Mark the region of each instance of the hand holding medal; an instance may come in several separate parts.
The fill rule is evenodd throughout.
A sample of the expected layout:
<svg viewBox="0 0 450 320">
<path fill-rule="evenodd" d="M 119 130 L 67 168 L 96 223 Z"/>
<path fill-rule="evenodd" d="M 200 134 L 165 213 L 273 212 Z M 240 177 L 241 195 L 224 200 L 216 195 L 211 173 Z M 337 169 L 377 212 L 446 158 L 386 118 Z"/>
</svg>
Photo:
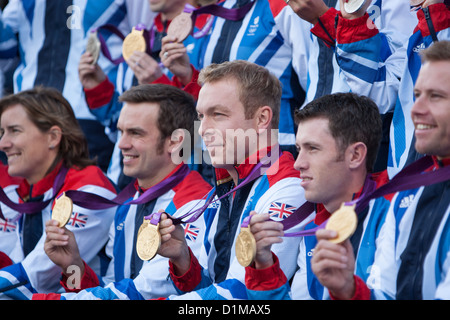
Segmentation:
<svg viewBox="0 0 450 320">
<path fill-rule="evenodd" d="M 151 219 L 145 219 L 148 217 L 145 217 L 143 223 L 139 229 L 137 238 L 136 247 L 137 253 L 140 258 L 145 261 L 153 259 L 160 247 L 161 243 L 161 236 L 159 232 L 159 223 L 161 216 L 162 212 L 158 212 L 151 215 Z"/>
<path fill-rule="evenodd" d="M 174 225 L 173 220 L 168 217 L 168 214 L 160 210 L 160 211 L 145 217 L 143 223 L 138 232 L 136 247 L 138 255 L 142 260 L 152 260 L 156 254 L 159 254 L 170 259 L 176 258 L 186 262 L 189 266 L 190 259 L 189 254 L 187 249 L 187 245 L 184 234 L 184 229 L 177 225 Z M 187 252 L 186 257 L 182 254 Z"/>
<path fill-rule="evenodd" d="M 98 38 L 98 33 L 96 30 L 90 32 L 86 47 L 86 52 L 89 52 L 92 56 L 93 60 L 92 65 L 96 64 L 99 58 L 101 49 L 101 43 Z"/>
<path fill-rule="evenodd" d="M 147 47 L 146 42 L 144 36 L 144 30 L 142 27 L 138 26 L 137 27 L 133 27 L 132 32 L 126 36 L 126 37 L 123 42 L 122 49 L 122 53 L 124 60 L 128 60 L 132 54 L 136 51 L 143 52 L 145 52 Z"/>
<path fill-rule="evenodd" d="M 177 38 L 177 42 L 182 42 L 188 37 L 192 30 L 193 26 L 192 18 L 191 17 L 192 13 L 188 12 L 182 12 L 182 13 L 175 17 L 171 22 L 167 30 L 167 35 Z"/>
<path fill-rule="evenodd" d="M 237 238 L 235 248 L 237 261 L 244 267 L 249 266 L 254 260 L 256 268 L 265 268 L 273 264 L 273 259 L 271 249 L 273 244 L 282 242 L 282 236 L 284 235 L 283 226 L 280 222 L 271 220 L 268 213 L 258 214 L 256 212 L 252 212 L 242 221 L 241 230 Z"/>
<path fill-rule="evenodd" d="M 337 243 L 341 243 L 352 236 L 356 229 L 358 220 L 355 210 L 355 205 L 347 205 L 343 203 L 340 208 L 331 215 L 326 224 L 325 229 L 329 230 L 333 230 L 337 232 L 337 237 L 329 240 L 330 242 Z"/>
<path fill-rule="evenodd" d="M 237 238 L 235 247 L 236 257 L 238 261 L 243 267 L 247 267 L 252 263 L 256 255 L 256 241 L 248 226 L 243 228 L 242 226 L 239 234 Z"/>
</svg>

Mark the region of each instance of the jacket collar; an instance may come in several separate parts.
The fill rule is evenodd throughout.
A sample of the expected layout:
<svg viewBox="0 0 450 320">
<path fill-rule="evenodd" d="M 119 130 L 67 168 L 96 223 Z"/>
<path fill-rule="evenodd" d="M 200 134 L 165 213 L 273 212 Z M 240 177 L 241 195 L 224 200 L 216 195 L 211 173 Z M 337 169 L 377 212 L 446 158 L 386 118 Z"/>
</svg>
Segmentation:
<svg viewBox="0 0 450 320">
<path fill-rule="evenodd" d="M 331 215 L 331 213 L 327 211 L 323 204 L 319 203 L 320 204 L 315 204 L 316 217 L 314 218 L 314 222 L 316 225 L 320 225 L 328 219 Z M 358 192 L 353 194 L 352 199 L 353 200 L 358 199 L 361 195 L 364 189 L 365 185 L 365 183 Z M 373 176 L 371 174 L 369 179 L 373 180 Z M 367 181 L 367 180 L 368 179 L 364 180 Z"/>
<path fill-rule="evenodd" d="M 167 179 L 180 169 L 183 165 L 187 165 L 185 163 L 181 163 L 175 167 L 166 177 L 159 182 L 158 183 L 158 184 Z M 151 188 L 143 188 L 139 186 L 138 181 L 139 180 L 135 179 L 134 184 L 134 186 L 137 192 L 143 193 L 149 189 Z"/>
<path fill-rule="evenodd" d="M 49 173 L 42 179 L 35 184 L 31 185 L 24 179 L 17 189 L 18 195 L 19 193 L 20 198 L 26 201 L 30 198 L 34 198 L 42 195 L 53 187 L 54 182 L 60 170 L 63 163 L 61 160 L 50 173 Z"/>
<path fill-rule="evenodd" d="M 154 24 L 158 32 L 163 33 L 161 32 L 167 31 L 167 29 L 171 21 L 164 21 L 163 22 L 161 13 L 158 13 L 156 17 L 154 19 Z"/>
<path fill-rule="evenodd" d="M 434 166 L 435 168 L 439 168 L 444 167 L 450 165 L 450 158 L 439 159 L 438 160 L 436 156 L 432 156 L 432 158 L 434 162 Z"/>
<path fill-rule="evenodd" d="M 246 178 L 252 171 L 262 158 L 266 156 L 272 149 L 272 147 L 268 147 L 258 151 L 247 158 L 246 158 L 242 164 L 236 165 L 234 167 L 238 173 L 238 177 L 239 181 Z M 216 181 L 216 185 L 220 185 L 228 182 L 232 180 L 232 178 L 227 170 L 222 168 L 215 168 Z"/>
</svg>

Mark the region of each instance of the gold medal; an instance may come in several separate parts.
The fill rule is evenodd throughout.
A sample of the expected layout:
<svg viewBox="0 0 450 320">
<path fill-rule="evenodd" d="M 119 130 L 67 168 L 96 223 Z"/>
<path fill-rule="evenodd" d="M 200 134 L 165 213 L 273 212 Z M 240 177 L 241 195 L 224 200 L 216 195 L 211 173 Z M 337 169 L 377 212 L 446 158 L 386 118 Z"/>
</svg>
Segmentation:
<svg viewBox="0 0 450 320">
<path fill-rule="evenodd" d="M 364 4 L 366 0 L 346 0 L 344 3 L 344 8 L 347 13 L 353 13 L 359 10 Z"/>
<path fill-rule="evenodd" d="M 93 32 L 90 32 L 86 47 L 86 52 L 90 52 L 93 57 L 93 60 L 92 65 L 96 64 L 99 58 L 100 54 L 101 44 L 99 40 L 97 35 L 97 31 Z"/>
<path fill-rule="evenodd" d="M 161 244 L 161 237 L 158 229 L 160 224 L 154 225 L 147 221 L 145 221 L 141 226 L 138 232 L 136 247 L 137 253 L 140 259 L 147 261 L 153 259 L 157 252 Z"/>
<path fill-rule="evenodd" d="M 54 206 L 52 212 L 52 219 L 58 221 L 59 223 L 59 227 L 63 227 L 66 225 L 70 218 L 72 214 L 73 210 L 73 204 L 72 200 L 63 193 L 62 195 L 55 200 Z"/>
<path fill-rule="evenodd" d="M 330 230 L 335 230 L 338 234 L 336 238 L 329 240 L 334 243 L 340 243 L 351 237 L 356 229 L 358 220 L 355 210 L 355 205 L 349 205 L 342 204 L 340 208 L 331 215 L 326 224 L 325 229 Z"/>
<path fill-rule="evenodd" d="M 171 22 L 167 30 L 167 34 L 171 36 L 173 36 L 177 38 L 178 42 L 182 42 L 183 41 L 188 37 L 191 32 L 193 25 L 192 27 L 192 22 L 191 13 L 183 12 L 182 13 L 175 17 Z"/>
<path fill-rule="evenodd" d="M 138 30 L 134 27 L 133 26 L 132 32 L 126 36 L 123 43 L 122 50 L 122 54 L 125 60 L 128 60 L 132 54 L 136 51 L 145 52 L 146 50 L 146 43 L 145 39 L 143 35 L 144 34 L 144 30 Z"/>
<path fill-rule="evenodd" d="M 253 235 L 249 229 L 249 227 L 243 227 L 240 232 L 237 238 L 235 248 L 236 256 L 239 263 L 244 267 L 249 266 L 253 261 L 255 257 L 256 253 L 256 243 L 255 239 Z"/>
</svg>

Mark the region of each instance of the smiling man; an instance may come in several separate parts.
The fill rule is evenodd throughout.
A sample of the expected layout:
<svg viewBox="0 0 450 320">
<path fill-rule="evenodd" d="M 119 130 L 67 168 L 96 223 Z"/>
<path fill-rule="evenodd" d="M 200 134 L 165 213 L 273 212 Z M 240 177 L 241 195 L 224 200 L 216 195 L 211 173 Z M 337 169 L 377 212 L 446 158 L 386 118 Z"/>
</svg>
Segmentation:
<svg viewBox="0 0 450 320">
<path fill-rule="evenodd" d="M 349 275 L 353 268 L 353 253 L 329 242 L 330 235 L 322 230 L 316 234 L 320 241 L 316 249 L 312 263 L 313 271 L 334 297 L 341 299 L 449 299 L 449 247 L 450 179 L 423 187 L 396 193 L 392 200 L 385 222 L 380 232 L 375 259 L 370 277 L 366 280 L 368 285 Z M 423 65 L 415 85 L 415 102 L 411 111 L 411 115 L 415 128 L 415 147 L 418 152 L 432 156 L 434 163 L 427 171 L 447 167 L 450 162 L 450 41 L 439 41 L 422 52 Z"/>
<path fill-rule="evenodd" d="M 294 166 L 300 172 L 301 182 L 307 200 L 315 204 L 315 215 L 312 221 L 308 220 L 305 230 L 316 228 L 329 218 L 345 202 L 349 202 L 360 197 L 367 190 L 375 187 L 376 183 L 381 184 L 383 175 L 371 175 L 381 137 L 381 120 L 376 104 L 369 98 L 350 93 L 340 93 L 321 97 L 311 102 L 295 114 L 298 125 L 296 143 L 299 153 Z M 329 297 L 311 270 L 311 257 L 317 242 L 315 237 L 301 237 L 297 260 L 298 270 L 290 283 L 279 267 L 278 257 L 271 250 L 273 244 L 286 241 L 282 226 L 279 222 L 268 220 L 268 216 L 261 215 L 252 217 L 250 225 L 256 240 L 257 250 L 254 264 L 246 268 L 246 283 L 249 297 L 253 299 L 323 299 Z M 358 214 L 358 225 L 355 232 L 349 241 L 353 244 L 360 260 L 356 273 L 363 278 L 367 277 L 366 270 L 373 258 L 377 229 L 382 221 L 389 202 L 382 198 L 373 201 Z M 367 221 L 371 221 L 370 228 L 366 228 Z M 365 243 L 361 250 L 360 243 Z"/>
<path fill-rule="evenodd" d="M 266 69 L 253 63 L 241 60 L 210 65 L 201 71 L 199 80 L 202 84 L 197 105 L 197 112 L 201 123 L 199 131 L 208 149 L 215 171 L 216 184 L 214 189 L 216 202 L 210 205 L 216 211 L 205 212 L 201 218 L 205 221 L 207 237 L 199 258 L 187 255 L 186 244 L 177 239 L 172 221 L 168 219 L 161 221 L 160 228 L 164 247 L 172 247 L 171 254 L 167 255 L 171 263 L 171 276 L 179 291 L 186 293 L 180 297 L 170 295 L 170 299 L 219 299 L 246 298 L 246 290 L 244 284 L 244 269 L 239 263 L 235 254 L 235 246 L 242 220 L 253 211 L 260 213 L 271 213 L 273 219 L 280 221 L 290 215 L 294 210 L 305 202 L 297 171 L 293 169 L 294 159 L 289 152 L 280 153 L 277 139 L 271 145 L 271 131 L 277 129 L 281 98 L 281 88 L 279 80 Z M 298 239 L 293 238 L 274 248 L 280 258 L 282 268 L 287 275 L 292 276 L 296 269 L 295 259 L 297 255 Z M 271 152 L 266 169 L 256 167 Z M 283 215 L 275 211 L 277 206 L 290 207 Z M 247 183 L 246 179 L 251 177 L 256 173 L 255 177 Z"/>
<path fill-rule="evenodd" d="M 118 122 L 118 128 L 121 133 L 119 144 L 124 160 L 124 173 L 129 176 L 135 178 L 135 191 L 129 196 L 136 200 L 150 189 L 154 190 L 146 200 L 136 204 L 125 204 L 117 207 L 114 221 L 110 226 L 109 240 L 106 246 L 106 254 L 111 259 L 104 277 L 97 276 L 86 263 L 82 261 L 77 249 L 77 242 L 71 233 L 51 222 L 46 225 L 47 236 L 45 246 L 46 253 L 52 261 L 60 267 L 64 275 L 62 285 L 70 292 L 59 295 L 36 294 L 32 299 L 149 299 L 177 293 L 169 279 L 167 259 L 157 255 L 152 261 L 144 261 L 137 255 L 136 246 L 138 233 L 145 217 L 159 210 L 163 210 L 171 215 L 178 216 L 203 205 L 205 196 L 211 188 L 196 171 L 190 171 L 185 163 L 174 163 L 171 157 L 179 152 L 181 146 L 186 139 L 188 144 L 193 135 L 194 121 L 196 116 L 194 100 L 190 95 L 171 85 L 137 85 L 126 92 L 119 98 L 124 104 Z M 190 244 L 191 252 L 199 255 L 205 228 L 196 222 L 181 228 L 182 240 Z M 76 289 L 70 287 L 71 272 L 66 272 L 70 266 L 78 266 L 82 276 Z M 178 139 L 173 139 L 173 131 L 183 131 L 185 135 L 177 135 Z M 195 236 L 189 236 L 188 231 L 194 232 Z"/>
</svg>

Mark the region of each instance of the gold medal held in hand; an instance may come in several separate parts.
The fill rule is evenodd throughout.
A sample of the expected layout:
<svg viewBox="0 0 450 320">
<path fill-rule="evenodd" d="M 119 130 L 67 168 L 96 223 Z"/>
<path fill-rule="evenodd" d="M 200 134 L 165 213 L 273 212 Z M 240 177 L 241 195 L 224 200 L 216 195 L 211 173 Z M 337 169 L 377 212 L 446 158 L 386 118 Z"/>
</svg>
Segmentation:
<svg viewBox="0 0 450 320">
<path fill-rule="evenodd" d="M 161 244 L 161 237 L 159 231 L 159 224 L 156 225 L 152 224 L 148 221 L 144 221 L 143 225 L 139 228 L 136 246 L 137 253 L 140 259 L 147 261 L 153 259 L 157 252 Z"/>
<path fill-rule="evenodd" d="M 62 195 L 55 199 L 54 208 L 53 206 L 52 215 L 52 219 L 58 221 L 59 223 L 59 227 L 63 227 L 66 225 L 70 218 L 72 214 L 73 210 L 73 204 L 72 200 L 63 193 Z"/>
<path fill-rule="evenodd" d="M 139 30 L 134 27 L 133 26 L 132 32 L 126 36 L 126 37 L 123 42 L 122 49 L 122 54 L 125 60 L 128 60 L 132 54 L 136 51 L 145 52 L 146 50 L 146 43 L 145 39 L 143 35 L 144 34 L 144 30 L 143 29 Z"/>
<path fill-rule="evenodd" d="M 97 62 L 100 56 L 101 44 L 98 38 L 97 31 L 93 31 L 95 32 L 90 32 L 86 47 L 86 52 L 90 52 L 93 57 L 93 61 L 92 63 L 94 66 Z"/>
<path fill-rule="evenodd" d="M 182 13 L 175 17 L 171 22 L 167 30 L 168 35 L 176 37 L 178 42 L 182 42 L 188 37 L 191 32 L 193 25 L 191 15 L 191 13 L 183 12 Z"/>
<path fill-rule="evenodd" d="M 237 238 L 235 248 L 236 256 L 239 263 L 244 267 L 249 266 L 253 261 L 256 255 L 256 242 L 254 237 L 249 228 L 250 227 L 243 227 L 240 232 Z"/>
<path fill-rule="evenodd" d="M 352 236 L 356 229 L 358 220 L 355 210 L 355 205 L 347 205 L 346 206 L 344 202 L 339 209 L 334 212 L 328 220 L 326 224 L 325 229 L 329 230 L 333 230 L 338 233 L 337 237 L 328 241 L 335 243 L 340 243 Z"/>
</svg>

